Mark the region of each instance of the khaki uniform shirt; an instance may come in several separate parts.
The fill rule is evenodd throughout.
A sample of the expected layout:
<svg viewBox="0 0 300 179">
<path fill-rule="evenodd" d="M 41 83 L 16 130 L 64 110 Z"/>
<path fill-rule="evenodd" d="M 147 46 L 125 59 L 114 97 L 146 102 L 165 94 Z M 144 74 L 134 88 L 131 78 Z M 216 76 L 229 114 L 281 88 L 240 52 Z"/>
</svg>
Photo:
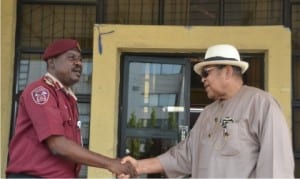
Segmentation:
<svg viewBox="0 0 300 179">
<path fill-rule="evenodd" d="M 230 99 L 222 101 L 218 100 L 207 106 L 198 118 L 196 123 L 186 139 L 163 154 L 158 157 L 168 177 L 177 177 L 189 174 L 193 177 L 201 178 L 204 177 L 236 177 L 240 178 L 259 177 L 294 177 L 294 160 L 291 142 L 290 131 L 288 127 L 284 116 L 276 100 L 268 93 L 259 89 L 247 86 L 243 86 L 239 92 L 235 96 Z"/>
</svg>

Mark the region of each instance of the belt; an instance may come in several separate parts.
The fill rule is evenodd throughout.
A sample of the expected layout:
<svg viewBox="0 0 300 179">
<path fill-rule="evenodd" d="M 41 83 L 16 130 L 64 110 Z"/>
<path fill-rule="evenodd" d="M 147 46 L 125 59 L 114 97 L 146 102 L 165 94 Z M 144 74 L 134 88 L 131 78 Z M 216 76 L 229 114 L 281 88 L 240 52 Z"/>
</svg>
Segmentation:
<svg viewBox="0 0 300 179">
<path fill-rule="evenodd" d="M 10 173 L 8 174 L 7 174 L 6 178 L 42 178 L 42 177 L 31 175 L 24 173 Z"/>
</svg>

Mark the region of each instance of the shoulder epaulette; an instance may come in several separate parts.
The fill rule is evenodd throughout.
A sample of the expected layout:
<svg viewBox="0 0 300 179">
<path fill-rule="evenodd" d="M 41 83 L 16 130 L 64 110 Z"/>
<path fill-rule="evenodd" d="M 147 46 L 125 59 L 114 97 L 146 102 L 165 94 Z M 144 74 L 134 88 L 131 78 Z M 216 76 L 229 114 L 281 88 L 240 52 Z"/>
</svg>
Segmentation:
<svg viewBox="0 0 300 179">
<path fill-rule="evenodd" d="M 50 86 L 54 87 L 56 89 L 60 89 L 61 88 L 60 85 L 57 84 L 53 79 L 48 76 L 45 75 L 43 78 L 46 84 L 48 84 Z"/>
</svg>

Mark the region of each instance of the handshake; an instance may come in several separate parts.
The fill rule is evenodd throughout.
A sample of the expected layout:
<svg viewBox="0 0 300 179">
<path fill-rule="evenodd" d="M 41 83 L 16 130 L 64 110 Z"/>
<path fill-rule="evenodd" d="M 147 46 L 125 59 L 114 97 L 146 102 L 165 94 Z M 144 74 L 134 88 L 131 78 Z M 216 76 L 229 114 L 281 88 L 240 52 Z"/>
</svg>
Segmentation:
<svg viewBox="0 0 300 179">
<path fill-rule="evenodd" d="M 116 161 L 116 166 L 110 169 L 109 169 L 112 173 L 116 174 L 118 178 L 123 178 L 121 179 L 130 178 L 136 178 L 138 175 L 143 174 L 156 173 L 160 173 L 164 172 L 163 166 L 162 165 L 157 157 L 150 158 L 139 160 L 137 160 L 129 156 L 127 156 L 123 158 L 122 157 L 121 161 L 113 159 Z"/>
<path fill-rule="evenodd" d="M 117 176 L 119 178 L 135 178 L 141 173 L 138 173 L 138 161 L 135 159 L 129 156 L 127 156 L 121 159 L 112 159 L 112 162 L 111 160 L 110 164 L 107 169 Z"/>
</svg>

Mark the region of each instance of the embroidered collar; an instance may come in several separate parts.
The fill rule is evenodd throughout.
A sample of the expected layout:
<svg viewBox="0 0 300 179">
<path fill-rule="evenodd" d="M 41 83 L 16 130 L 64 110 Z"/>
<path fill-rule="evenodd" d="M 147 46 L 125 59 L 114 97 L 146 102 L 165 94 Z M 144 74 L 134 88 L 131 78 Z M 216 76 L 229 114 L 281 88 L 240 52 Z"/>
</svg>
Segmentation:
<svg viewBox="0 0 300 179">
<path fill-rule="evenodd" d="M 66 94 L 72 96 L 77 102 L 77 98 L 71 88 L 66 88 L 59 80 L 49 73 L 47 72 L 44 76 L 43 78 L 45 82 L 49 85 L 53 87 L 57 90 L 58 90 L 62 89 Z"/>
</svg>

